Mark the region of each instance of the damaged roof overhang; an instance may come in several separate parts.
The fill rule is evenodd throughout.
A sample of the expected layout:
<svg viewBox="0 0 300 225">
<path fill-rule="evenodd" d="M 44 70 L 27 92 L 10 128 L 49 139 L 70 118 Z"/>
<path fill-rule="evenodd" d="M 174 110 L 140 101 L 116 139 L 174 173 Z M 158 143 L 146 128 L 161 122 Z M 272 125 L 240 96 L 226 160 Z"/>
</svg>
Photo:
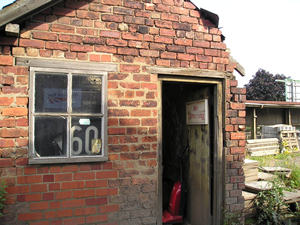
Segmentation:
<svg viewBox="0 0 300 225">
<path fill-rule="evenodd" d="M 214 24 L 216 28 L 218 28 L 219 22 L 219 16 L 216 14 L 202 8 L 200 8 L 199 11 L 201 15 L 203 18 L 208 20 L 213 24 Z"/>
<path fill-rule="evenodd" d="M 18 23 L 25 20 L 29 16 L 35 15 L 36 14 L 62 1 L 63 0 L 18 0 L 13 3 L 7 6 L 0 11 L 0 31 L 4 28 L 6 24 L 11 23 Z"/>
</svg>

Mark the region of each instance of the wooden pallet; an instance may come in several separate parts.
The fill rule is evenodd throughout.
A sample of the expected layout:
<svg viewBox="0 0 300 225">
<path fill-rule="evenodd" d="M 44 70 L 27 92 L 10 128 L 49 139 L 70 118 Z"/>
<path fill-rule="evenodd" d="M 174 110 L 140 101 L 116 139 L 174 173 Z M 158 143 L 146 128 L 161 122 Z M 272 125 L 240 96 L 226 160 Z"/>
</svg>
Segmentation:
<svg viewBox="0 0 300 225">
<path fill-rule="evenodd" d="M 288 147 L 292 150 L 296 149 L 299 150 L 299 146 L 298 141 L 297 132 L 295 131 L 282 131 L 281 130 L 280 135 L 281 142 L 286 142 L 287 146 Z"/>
</svg>

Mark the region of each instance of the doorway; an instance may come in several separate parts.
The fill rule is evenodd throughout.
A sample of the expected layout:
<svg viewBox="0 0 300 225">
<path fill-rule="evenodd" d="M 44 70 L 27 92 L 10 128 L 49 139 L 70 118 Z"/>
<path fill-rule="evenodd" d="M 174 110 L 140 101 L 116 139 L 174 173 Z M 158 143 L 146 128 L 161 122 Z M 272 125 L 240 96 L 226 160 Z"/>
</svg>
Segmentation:
<svg viewBox="0 0 300 225">
<path fill-rule="evenodd" d="M 168 209 L 172 188 L 175 182 L 180 181 L 182 184 L 180 212 L 183 216 L 184 224 L 199 225 L 213 225 L 220 221 L 220 213 L 217 212 L 221 206 L 222 190 L 216 184 L 221 181 L 220 170 L 221 164 L 220 155 L 222 158 L 222 147 L 220 147 L 220 137 L 222 140 L 222 133 L 219 129 L 221 121 L 218 112 L 221 107 L 221 101 L 218 97 L 218 92 L 220 96 L 220 86 L 213 82 L 211 83 L 184 81 L 175 81 L 165 80 L 161 82 L 161 106 L 162 104 L 161 127 L 162 140 L 161 149 L 161 192 L 162 210 Z M 187 122 L 187 112 L 186 107 L 191 104 L 197 106 L 204 107 L 207 117 L 206 121 L 201 120 L 195 123 Z"/>
</svg>

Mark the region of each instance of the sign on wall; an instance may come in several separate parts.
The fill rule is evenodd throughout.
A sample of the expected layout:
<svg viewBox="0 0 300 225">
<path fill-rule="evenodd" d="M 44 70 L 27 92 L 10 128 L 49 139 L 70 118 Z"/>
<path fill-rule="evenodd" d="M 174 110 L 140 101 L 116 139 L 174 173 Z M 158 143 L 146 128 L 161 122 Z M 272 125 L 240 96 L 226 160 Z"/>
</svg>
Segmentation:
<svg viewBox="0 0 300 225">
<path fill-rule="evenodd" d="M 187 125 L 195 125 L 208 124 L 208 99 L 202 99 L 204 100 L 200 100 L 186 103 L 186 121 Z"/>
</svg>

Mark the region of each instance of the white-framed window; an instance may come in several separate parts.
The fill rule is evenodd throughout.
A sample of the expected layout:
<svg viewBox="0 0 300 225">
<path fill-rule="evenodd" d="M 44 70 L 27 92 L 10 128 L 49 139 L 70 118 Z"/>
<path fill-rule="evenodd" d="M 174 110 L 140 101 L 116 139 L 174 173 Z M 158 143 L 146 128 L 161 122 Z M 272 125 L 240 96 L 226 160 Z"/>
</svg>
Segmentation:
<svg viewBox="0 0 300 225">
<path fill-rule="evenodd" d="M 29 164 L 52 163 L 66 163 L 79 162 L 102 161 L 107 160 L 107 151 L 106 147 L 107 133 L 106 127 L 107 121 L 107 108 L 106 103 L 107 81 L 107 73 L 105 72 L 91 70 L 58 68 L 30 67 L 30 85 L 29 136 L 30 142 L 29 146 L 30 150 L 29 159 Z"/>
</svg>

